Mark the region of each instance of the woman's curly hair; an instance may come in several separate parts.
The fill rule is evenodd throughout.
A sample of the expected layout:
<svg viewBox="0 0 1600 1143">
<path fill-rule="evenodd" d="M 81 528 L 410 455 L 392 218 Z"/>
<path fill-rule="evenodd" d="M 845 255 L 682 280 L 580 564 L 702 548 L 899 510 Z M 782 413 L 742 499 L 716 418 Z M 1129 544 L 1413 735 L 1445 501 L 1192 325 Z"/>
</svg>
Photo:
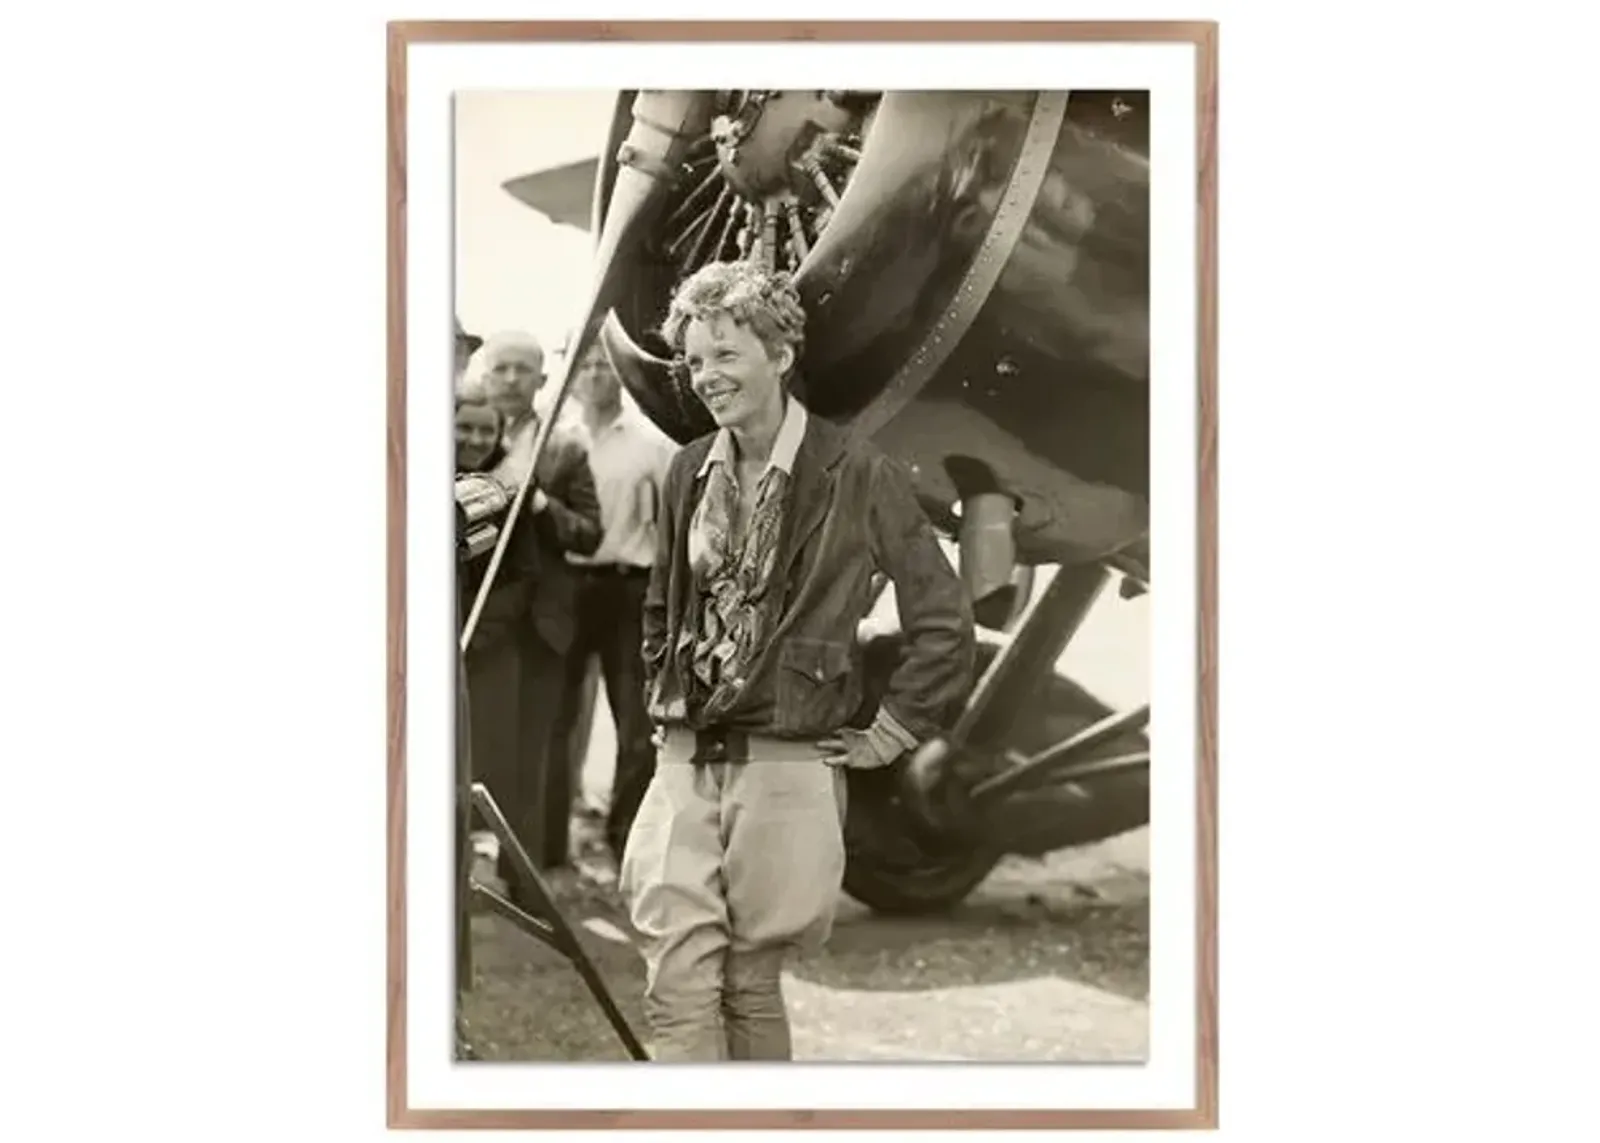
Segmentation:
<svg viewBox="0 0 1600 1143">
<path fill-rule="evenodd" d="M 690 322 L 722 314 L 751 330 L 771 355 L 784 345 L 792 347 L 796 364 L 803 353 L 806 316 L 790 275 L 780 271 L 768 271 L 752 261 L 709 262 L 683 281 L 675 291 L 660 332 L 675 354 L 682 355 L 685 332 Z"/>
</svg>

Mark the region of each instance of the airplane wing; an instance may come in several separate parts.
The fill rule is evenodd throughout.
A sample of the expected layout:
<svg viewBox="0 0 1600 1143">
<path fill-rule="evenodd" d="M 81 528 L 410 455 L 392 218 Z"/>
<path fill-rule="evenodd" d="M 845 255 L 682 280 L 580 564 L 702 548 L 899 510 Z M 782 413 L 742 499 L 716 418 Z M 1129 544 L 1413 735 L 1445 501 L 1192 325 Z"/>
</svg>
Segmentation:
<svg viewBox="0 0 1600 1143">
<path fill-rule="evenodd" d="M 519 201 L 548 217 L 552 222 L 571 226 L 587 231 L 591 229 L 591 214 L 598 163 L 598 157 L 580 160 L 519 176 L 502 184 L 504 189 Z"/>
</svg>

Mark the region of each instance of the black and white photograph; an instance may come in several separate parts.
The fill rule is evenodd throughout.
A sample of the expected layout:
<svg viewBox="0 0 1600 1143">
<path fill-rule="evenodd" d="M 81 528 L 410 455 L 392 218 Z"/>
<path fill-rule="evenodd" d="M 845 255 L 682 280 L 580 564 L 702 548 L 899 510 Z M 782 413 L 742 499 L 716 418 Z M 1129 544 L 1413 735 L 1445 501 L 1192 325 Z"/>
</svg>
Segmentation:
<svg viewBox="0 0 1600 1143">
<path fill-rule="evenodd" d="M 897 12 L 821 2 L 790 19 L 717 3 L 685 16 L 633 4 L 568 18 L 551 6 L 489 2 L 467 19 L 289 2 L 256 22 L 176 4 L 28 11 L 4 45 L 10 151 L 0 272 L 11 306 L 6 660 L 12 695 L 0 720 L 8 922 L 6 1138 L 113 1137 L 139 1122 L 172 1139 L 371 1138 L 398 1130 L 677 1133 L 1212 1132 L 1252 1140 L 1583 1137 L 1596 944 L 1584 922 L 1595 800 L 1581 724 L 1600 630 L 1583 524 L 1600 473 L 1593 359 L 1594 180 L 1574 139 L 1594 69 L 1579 21 L 1451 19 L 1417 6 L 1163 5 L 1003 4 Z M 1525 176 L 1480 193 L 1490 145 Z M 1535 538 L 1509 594 L 1502 539 Z"/>
<path fill-rule="evenodd" d="M 455 488 L 462 646 L 459 734 L 462 830 L 459 1052 L 464 1060 L 1143 1061 L 1148 1047 L 1149 858 L 1149 91 L 783 90 L 465 91 L 455 94 Z"/>
</svg>

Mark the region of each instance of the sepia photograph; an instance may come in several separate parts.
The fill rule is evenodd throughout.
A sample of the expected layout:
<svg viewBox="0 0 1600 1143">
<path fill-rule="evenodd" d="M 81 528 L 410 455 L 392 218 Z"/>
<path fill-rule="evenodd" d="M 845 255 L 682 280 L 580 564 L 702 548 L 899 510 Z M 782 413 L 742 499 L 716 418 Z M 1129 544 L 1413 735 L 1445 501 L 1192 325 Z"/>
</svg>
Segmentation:
<svg viewBox="0 0 1600 1143">
<path fill-rule="evenodd" d="M 1152 989 L 1152 946 L 1195 957 L 1195 927 L 1151 924 L 1164 874 L 1192 897 L 1196 881 L 1194 710 L 1170 758 L 1156 753 L 1155 646 L 1194 656 L 1196 630 L 1161 630 L 1153 553 L 1181 545 L 1194 592 L 1193 539 L 1157 527 L 1152 452 L 1153 188 L 1163 177 L 1151 125 L 1176 114 L 1194 138 L 1195 94 L 1166 112 L 1156 85 L 1106 66 L 1058 89 L 985 84 L 849 86 L 730 86 L 602 86 L 477 82 L 448 91 L 448 218 L 448 313 L 428 315 L 427 338 L 449 342 L 449 375 L 406 377 L 408 408 L 433 410 L 453 467 L 450 535 L 431 530 L 450 573 L 451 660 L 441 672 L 452 755 L 406 758 L 439 793 L 426 861 L 449 882 L 450 1040 L 404 1047 L 466 1072 L 510 1064 L 1060 1064 L 1148 1067 L 1155 1007 L 1182 1008 L 1193 1050 L 1195 995 Z M 1153 813 L 1153 772 L 1189 783 L 1184 820 Z M 433 469 L 411 468 L 407 503 L 432 500 Z M 1163 830 L 1185 863 L 1154 869 Z M 441 633 L 411 617 L 406 640 Z"/>
</svg>

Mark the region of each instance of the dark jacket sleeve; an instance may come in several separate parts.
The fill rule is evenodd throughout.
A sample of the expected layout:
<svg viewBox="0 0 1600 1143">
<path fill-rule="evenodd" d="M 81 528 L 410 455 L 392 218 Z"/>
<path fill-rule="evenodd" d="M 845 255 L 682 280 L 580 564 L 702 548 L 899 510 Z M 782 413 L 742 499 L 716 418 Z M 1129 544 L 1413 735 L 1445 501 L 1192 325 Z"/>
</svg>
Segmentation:
<svg viewBox="0 0 1600 1143">
<path fill-rule="evenodd" d="M 672 578 L 678 527 L 680 488 L 684 475 L 681 454 L 669 464 L 660 495 L 655 556 L 643 603 L 641 651 L 644 665 L 644 679 L 646 694 L 651 692 L 667 650 L 668 629 L 668 601 Z"/>
<path fill-rule="evenodd" d="M 976 638 L 972 609 L 964 587 L 938 543 L 937 535 L 916 499 L 910 475 L 892 459 L 879 456 L 873 478 L 869 512 L 873 559 L 892 578 L 905 646 L 902 662 L 890 679 L 883 706 L 896 721 L 920 741 L 948 730 L 970 692 L 976 672 Z"/>
<path fill-rule="evenodd" d="M 533 515 L 535 526 L 545 541 L 561 550 L 589 556 L 599 547 L 603 534 L 597 491 L 585 450 L 575 442 L 561 442 L 559 460 L 553 465 L 549 484 L 540 483 L 547 500 L 544 511 Z"/>
</svg>

